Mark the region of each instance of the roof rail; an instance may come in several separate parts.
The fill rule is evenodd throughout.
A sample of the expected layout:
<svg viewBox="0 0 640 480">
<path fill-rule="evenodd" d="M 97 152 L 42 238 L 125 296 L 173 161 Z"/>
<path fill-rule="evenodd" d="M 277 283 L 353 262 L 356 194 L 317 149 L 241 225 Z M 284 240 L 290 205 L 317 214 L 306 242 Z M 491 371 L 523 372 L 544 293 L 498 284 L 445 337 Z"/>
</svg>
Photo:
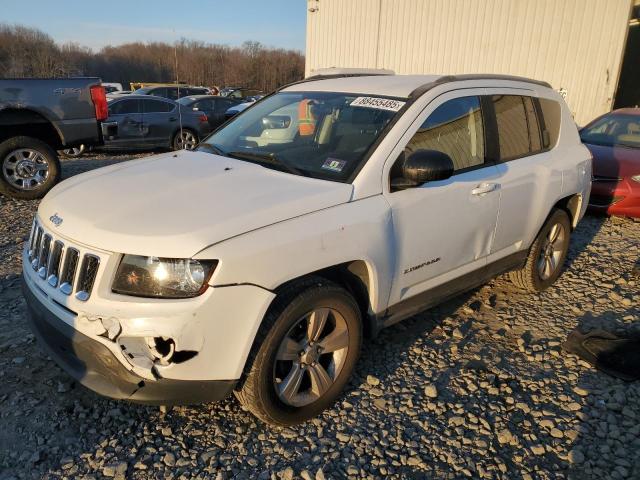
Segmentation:
<svg viewBox="0 0 640 480">
<path fill-rule="evenodd" d="M 378 69 L 341 68 L 328 68 L 316 70 L 309 76 L 301 80 L 289 83 L 278 88 L 276 92 L 280 91 L 291 86 L 314 81 L 340 78 L 355 77 L 372 76 L 395 75 L 394 70 Z"/>
<path fill-rule="evenodd" d="M 384 69 L 352 68 L 337 68 L 333 67 L 331 68 L 324 68 L 311 71 L 313 72 L 305 78 L 329 77 L 332 78 L 356 76 L 367 76 L 390 75 L 395 75 L 394 70 Z"/>
<path fill-rule="evenodd" d="M 459 74 L 455 75 L 451 75 L 443 76 L 432 82 L 422 85 L 411 92 L 410 97 L 414 98 L 420 96 L 429 90 L 437 86 L 442 84 L 456 81 L 477 80 L 505 80 L 516 81 L 534 84 L 550 88 L 552 88 L 550 84 L 544 81 L 541 81 L 524 77 L 502 74 Z"/>
</svg>

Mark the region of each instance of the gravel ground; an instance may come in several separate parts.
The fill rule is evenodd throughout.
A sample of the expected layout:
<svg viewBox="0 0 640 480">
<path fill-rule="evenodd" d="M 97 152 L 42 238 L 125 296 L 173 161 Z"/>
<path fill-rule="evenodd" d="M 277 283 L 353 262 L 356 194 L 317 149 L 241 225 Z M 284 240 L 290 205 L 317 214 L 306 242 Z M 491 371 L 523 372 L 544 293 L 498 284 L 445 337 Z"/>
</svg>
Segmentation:
<svg viewBox="0 0 640 480">
<path fill-rule="evenodd" d="M 0 200 L 0 479 L 21 478 L 253 478 L 314 479 L 352 477 L 553 479 L 640 478 L 640 385 L 613 379 L 561 350 L 561 343 L 575 326 L 640 330 L 640 221 L 586 216 L 572 238 L 567 269 L 556 285 L 538 296 L 515 290 L 504 277 L 384 331 L 377 339 L 366 343 L 353 379 L 340 401 L 320 417 L 296 428 L 274 429 L 259 423 L 232 399 L 216 404 L 174 409 L 162 414 L 159 409 L 103 399 L 75 383 L 39 350 L 25 323 L 25 306 L 20 293 L 20 252 L 38 202 Z M 65 176 L 130 158 L 111 155 L 64 161 Z"/>
</svg>

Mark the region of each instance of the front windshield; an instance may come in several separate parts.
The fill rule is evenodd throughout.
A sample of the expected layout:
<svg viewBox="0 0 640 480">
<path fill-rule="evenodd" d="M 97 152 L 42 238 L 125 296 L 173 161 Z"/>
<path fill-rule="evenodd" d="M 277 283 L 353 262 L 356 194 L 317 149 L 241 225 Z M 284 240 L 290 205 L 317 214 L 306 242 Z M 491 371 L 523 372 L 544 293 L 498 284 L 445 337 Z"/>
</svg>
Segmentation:
<svg viewBox="0 0 640 480">
<path fill-rule="evenodd" d="M 352 174 L 364 160 L 369 149 L 405 102 L 401 100 L 353 94 L 316 92 L 280 92 L 269 97 L 256 104 L 206 139 L 197 149 L 248 161 L 295 174 L 334 181 L 347 182 Z"/>
<path fill-rule="evenodd" d="M 615 114 L 606 116 L 583 129 L 579 134 L 583 143 L 608 146 L 621 146 L 633 148 L 640 148 L 640 116 Z"/>
</svg>

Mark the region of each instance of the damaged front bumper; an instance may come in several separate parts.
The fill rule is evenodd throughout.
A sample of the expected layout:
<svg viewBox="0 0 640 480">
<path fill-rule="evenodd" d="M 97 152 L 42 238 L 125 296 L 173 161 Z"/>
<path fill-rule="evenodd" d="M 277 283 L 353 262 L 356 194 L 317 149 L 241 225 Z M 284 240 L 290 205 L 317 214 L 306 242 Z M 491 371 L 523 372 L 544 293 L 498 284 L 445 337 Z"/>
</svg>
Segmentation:
<svg viewBox="0 0 640 480">
<path fill-rule="evenodd" d="M 23 290 L 29 313 L 29 320 L 33 331 L 54 361 L 81 384 L 102 395 L 116 399 L 124 399 L 141 403 L 162 405 L 193 404 L 221 400 L 230 394 L 236 384 L 237 380 L 181 380 L 162 378 L 151 380 L 139 376 L 127 369 L 105 345 L 76 330 L 53 313 L 23 280 Z"/>
</svg>

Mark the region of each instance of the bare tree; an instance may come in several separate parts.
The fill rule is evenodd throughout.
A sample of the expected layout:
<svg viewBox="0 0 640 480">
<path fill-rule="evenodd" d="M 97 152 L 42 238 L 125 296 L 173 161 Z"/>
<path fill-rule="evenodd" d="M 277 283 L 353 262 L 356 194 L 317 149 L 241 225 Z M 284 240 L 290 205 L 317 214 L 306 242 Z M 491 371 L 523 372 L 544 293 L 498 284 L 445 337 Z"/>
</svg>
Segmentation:
<svg viewBox="0 0 640 480">
<path fill-rule="evenodd" d="M 176 80 L 196 85 L 211 86 L 242 86 L 270 91 L 284 84 L 301 79 L 304 73 L 304 57 L 299 51 L 269 48 L 256 41 L 247 41 L 240 48 L 191 40 L 184 38 L 172 45 L 164 42 L 132 43 L 116 46 L 107 46 L 95 53 L 90 49 L 74 43 L 59 45 L 48 35 L 36 29 L 15 25 L 0 24 L 0 78 L 15 77 L 36 77 L 97 76 L 105 81 L 120 82 L 127 86 L 131 82 L 172 82 Z M 178 72 L 175 67 L 175 52 L 178 58 Z"/>
</svg>

